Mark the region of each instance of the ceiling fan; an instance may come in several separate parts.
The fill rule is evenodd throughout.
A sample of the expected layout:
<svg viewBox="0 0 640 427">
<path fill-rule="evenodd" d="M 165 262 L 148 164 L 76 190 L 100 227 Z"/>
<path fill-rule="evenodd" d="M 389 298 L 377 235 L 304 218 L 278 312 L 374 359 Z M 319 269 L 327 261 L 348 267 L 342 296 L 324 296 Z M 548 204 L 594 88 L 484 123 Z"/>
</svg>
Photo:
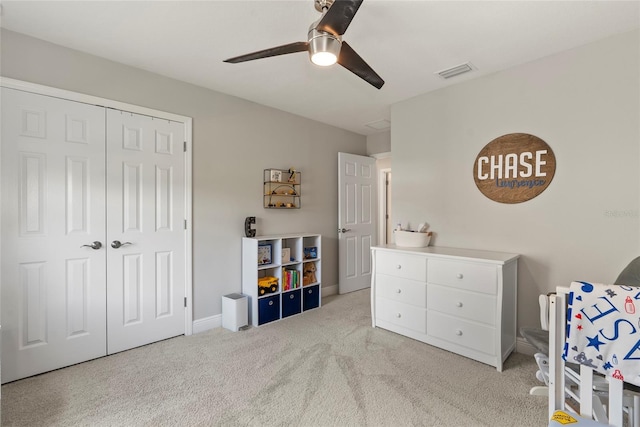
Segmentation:
<svg viewBox="0 0 640 427">
<path fill-rule="evenodd" d="M 312 62 L 318 65 L 327 66 L 337 63 L 379 89 L 384 85 L 384 81 L 341 37 L 346 31 L 360 6 L 364 0 L 314 0 L 316 10 L 322 13 L 322 17 L 309 27 L 307 42 L 296 42 L 259 51 L 223 60 L 228 63 L 238 63 L 258 59 L 287 54 L 308 51 Z"/>
</svg>

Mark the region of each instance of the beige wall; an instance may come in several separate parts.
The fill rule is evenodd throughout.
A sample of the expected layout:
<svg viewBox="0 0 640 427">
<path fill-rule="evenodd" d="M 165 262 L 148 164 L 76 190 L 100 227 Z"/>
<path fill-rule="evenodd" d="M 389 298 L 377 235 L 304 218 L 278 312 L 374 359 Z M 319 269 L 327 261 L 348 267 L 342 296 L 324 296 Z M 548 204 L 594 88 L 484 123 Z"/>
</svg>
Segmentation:
<svg viewBox="0 0 640 427">
<path fill-rule="evenodd" d="M 201 319 L 221 313 L 221 295 L 241 291 L 241 238 L 244 234 L 244 220 L 246 216 L 256 216 L 258 234 L 315 232 L 323 234 L 323 286 L 335 286 L 338 280 L 337 235 L 337 155 L 339 151 L 366 155 L 366 137 L 274 109 L 65 48 L 2 29 L 1 75 L 7 77 L 83 93 L 192 117 L 193 121 L 193 189 L 194 319 Z M 262 205 L 262 169 L 293 167 L 302 172 L 302 209 L 289 211 L 264 209 Z"/>
<path fill-rule="evenodd" d="M 640 254 L 640 101 L 639 32 L 634 31 L 522 65 L 500 73 L 469 81 L 398 103 L 391 108 L 391 137 L 393 180 L 393 222 L 429 223 L 436 234 L 434 245 L 473 248 L 519 253 L 518 324 L 522 326 L 539 326 L 537 296 L 578 280 L 612 283 L 627 263 Z M 545 140 L 554 151 L 557 162 L 556 174 L 546 191 L 530 201 L 514 205 L 500 204 L 485 197 L 474 184 L 473 165 L 478 152 L 490 141 L 499 136 L 515 132 L 531 133 Z"/>
<path fill-rule="evenodd" d="M 367 136 L 366 142 L 367 146 L 367 155 L 377 154 L 382 153 L 386 153 L 391 151 L 391 131 L 385 131 Z"/>
</svg>

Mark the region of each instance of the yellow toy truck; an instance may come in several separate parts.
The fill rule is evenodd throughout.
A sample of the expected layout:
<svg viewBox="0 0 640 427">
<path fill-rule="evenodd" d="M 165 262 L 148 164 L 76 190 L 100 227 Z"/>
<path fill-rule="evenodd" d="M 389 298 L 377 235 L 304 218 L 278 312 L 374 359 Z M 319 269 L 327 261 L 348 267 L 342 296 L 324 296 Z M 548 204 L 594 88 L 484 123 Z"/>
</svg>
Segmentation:
<svg viewBox="0 0 640 427">
<path fill-rule="evenodd" d="M 258 294 L 261 296 L 270 293 L 275 293 L 278 289 L 279 279 L 275 277 L 269 276 L 258 278 Z"/>
</svg>

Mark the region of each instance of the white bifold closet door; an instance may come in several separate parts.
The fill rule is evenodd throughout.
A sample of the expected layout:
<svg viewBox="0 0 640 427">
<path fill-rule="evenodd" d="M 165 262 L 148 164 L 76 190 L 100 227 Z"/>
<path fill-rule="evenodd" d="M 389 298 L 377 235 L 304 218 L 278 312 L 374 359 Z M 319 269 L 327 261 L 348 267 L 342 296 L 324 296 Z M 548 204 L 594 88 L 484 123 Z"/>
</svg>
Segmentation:
<svg viewBox="0 0 640 427">
<path fill-rule="evenodd" d="M 107 110 L 107 233 L 108 237 L 107 260 L 107 293 L 108 331 L 107 348 L 109 354 L 181 334 L 185 331 L 184 297 L 185 255 L 185 213 L 183 124 L 114 110 Z"/>
<path fill-rule="evenodd" d="M 2 88 L 1 192 L 2 206 L 1 240 L 2 342 L 2 383 L 106 355 L 106 248 L 94 250 L 84 245 L 105 241 L 105 113 L 103 108 Z"/>
<path fill-rule="evenodd" d="M 2 383 L 77 363 L 185 333 L 184 280 L 185 265 L 183 124 L 6 88 L 2 88 L 1 213 L 0 242 L 2 306 Z"/>
</svg>

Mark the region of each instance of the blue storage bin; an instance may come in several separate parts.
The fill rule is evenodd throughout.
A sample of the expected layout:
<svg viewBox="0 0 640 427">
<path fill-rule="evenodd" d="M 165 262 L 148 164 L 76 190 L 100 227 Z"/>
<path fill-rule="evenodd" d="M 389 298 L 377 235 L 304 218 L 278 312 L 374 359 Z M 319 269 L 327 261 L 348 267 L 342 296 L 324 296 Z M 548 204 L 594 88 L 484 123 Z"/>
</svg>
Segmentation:
<svg viewBox="0 0 640 427">
<path fill-rule="evenodd" d="M 282 318 L 287 317 L 296 314 L 301 313 L 301 289 L 290 291 L 282 294 Z"/>
<path fill-rule="evenodd" d="M 319 307 L 320 297 L 320 285 L 316 285 L 303 288 L 303 310 L 308 310 L 313 309 Z"/>
<path fill-rule="evenodd" d="M 280 319 L 280 294 L 268 297 L 259 299 L 258 302 L 258 323 L 259 325 Z"/>
</svg>

